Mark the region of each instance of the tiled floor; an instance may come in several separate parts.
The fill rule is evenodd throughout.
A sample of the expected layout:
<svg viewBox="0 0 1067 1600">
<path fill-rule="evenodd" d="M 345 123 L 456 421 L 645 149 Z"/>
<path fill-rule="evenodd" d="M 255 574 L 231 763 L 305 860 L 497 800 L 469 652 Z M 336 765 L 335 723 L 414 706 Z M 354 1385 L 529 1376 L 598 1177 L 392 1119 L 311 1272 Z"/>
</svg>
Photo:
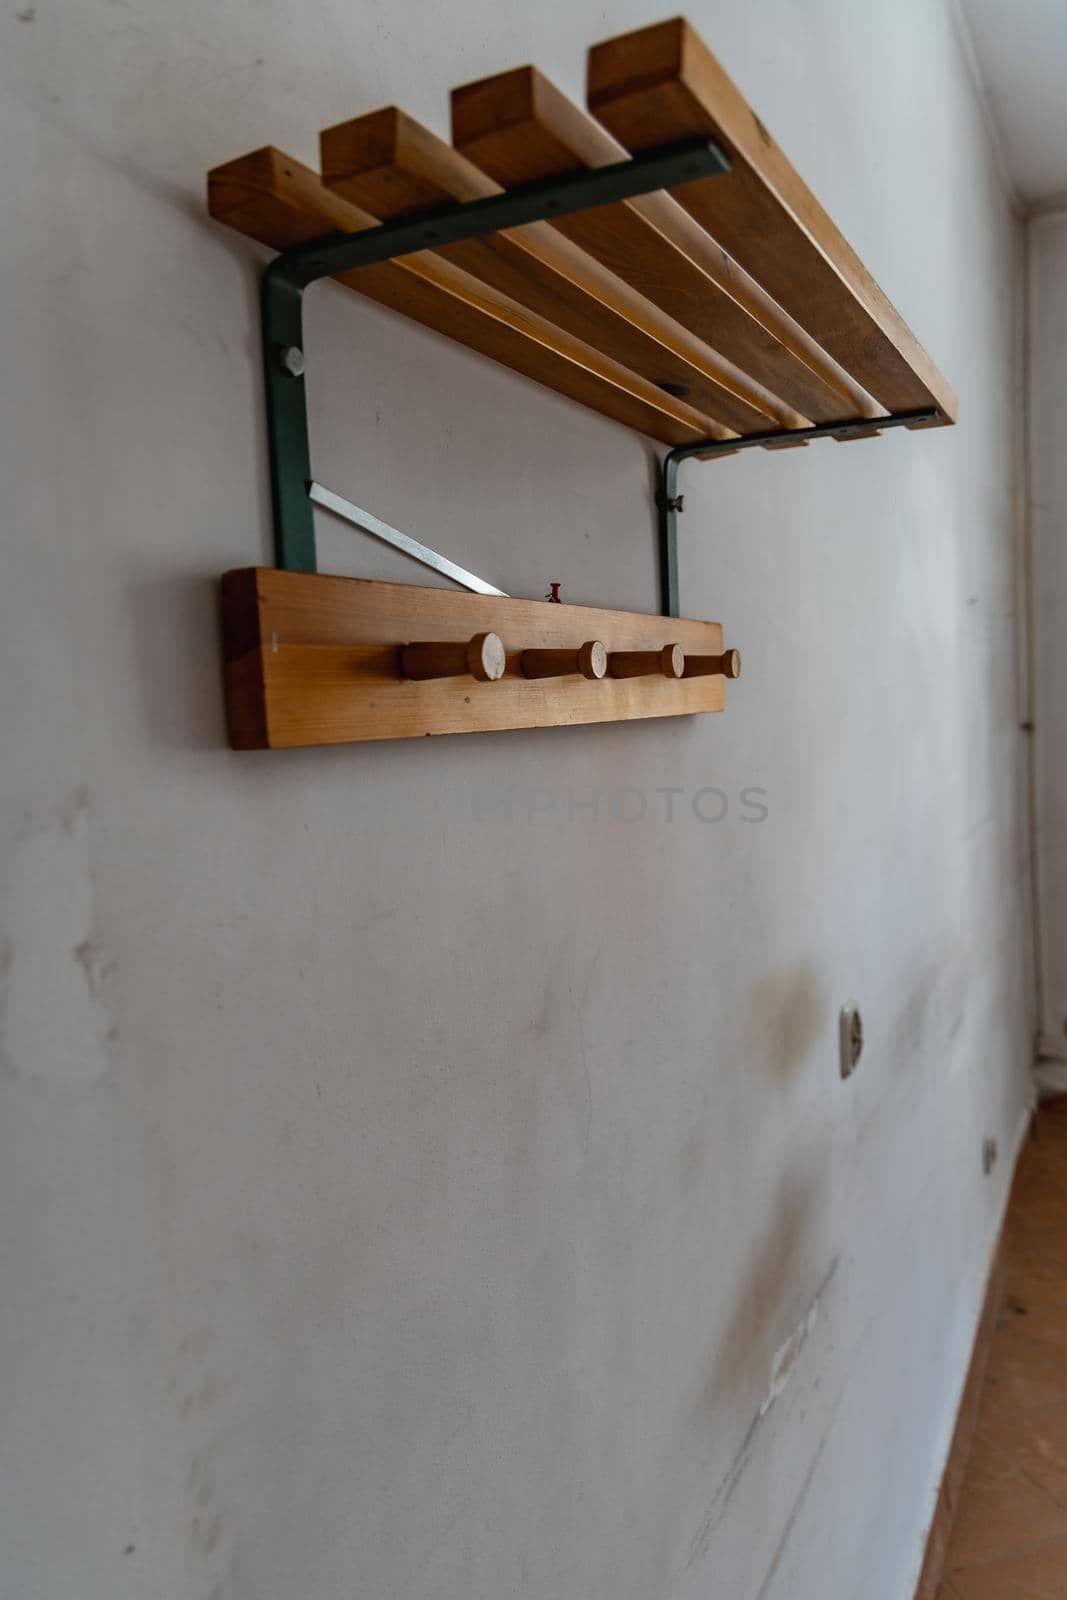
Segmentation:
<svg viewBox="0 0 1067 1600">
<path fill-rule="evenodd" d="M 1035 1138 L 1024 1147 L 1010 1204 L 1007 1231 L 1008 1294 L 995 1335 L 976 1434 L 948 1550 L 940 1600 L 1067 1600 L 1067 1097 L 1043 1107 L 1037 1118 Z"/>
</svg>

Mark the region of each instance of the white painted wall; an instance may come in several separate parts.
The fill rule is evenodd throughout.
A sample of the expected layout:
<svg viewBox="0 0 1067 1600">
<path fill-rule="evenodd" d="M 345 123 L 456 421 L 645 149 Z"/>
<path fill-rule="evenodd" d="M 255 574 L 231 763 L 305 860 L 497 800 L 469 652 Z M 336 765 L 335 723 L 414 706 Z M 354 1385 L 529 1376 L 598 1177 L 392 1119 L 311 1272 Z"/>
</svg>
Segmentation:
<svg viewBox="0 0 1067 1600">
<path fill-rule="evenodd" d="M 1013 0 L 1009 9 L 999 0 L 957 0 L 976 72 L 986 98 L 1010 180 L 1026 202 L 1047 202 L 1057 195 L 1067 201 L 1067 4 L 1062 0 Z"/>
<path fill-rule="evenodd" d="M 1030 225 L 1030 454 L 1034 616 L 1034 690 L 1037 874 L 1040 930 L 1043 1053 L 1067 1061 L 1067 722 L 1067 638 L 1064 627 L 1067 604 L 1067 318 L 1067 212 L 1034 217 Z"/>
<path fill-rule="evenodd" d="M 531 58 L 577 95 L 588 44 L 656 15 L 648 0 L 411 4 L 12 0 L 0 19 L 4 248 L 0 262 L 5 1011 L 0 1116 L 0 1368 L 3 1390 L 0 1592 L 6 1600 L 663 1600 L 902 1600 L 916 1572 L 1028 1088 L 1029 994 L 1022 771 L 1014 660 L 1020 246 L 945 5 L 703 0 L 690 13 L 961 393 L 959 428 L 690 470 L 681 572 L 688 611 L 724 619 L 747 664 L 725 717 L 268 756 L 224 749 L 214 597 L 220 571 L 270 558 L 252 248 L 204 218 L 204 169 L 266 140 L 313 161 L 318 127 L 392 99 L 444 132 L 448 86 Z M 330 287 L 309 296 L 315 462 L 326 481 L 516 593 L 654 608 L 650 449 L 630 434 Z M 322 526 L 325 569 L 411 574 L 356 534 Z M 836 1012 L 849 994 L 863 1005 L 869 1044 L 857 1078 L 837 1081 Z M 693 797 L 712 784 L 729 797 L 724 821 L 700 822 Z M 980 1175 L 984 1134 L 1003 1152 L 993 1179 Z M 748 786 L 765 789 L 765 822 L 739 804 Z M 476 814 L 506 784 L 514 813 Z"/>
</svg>

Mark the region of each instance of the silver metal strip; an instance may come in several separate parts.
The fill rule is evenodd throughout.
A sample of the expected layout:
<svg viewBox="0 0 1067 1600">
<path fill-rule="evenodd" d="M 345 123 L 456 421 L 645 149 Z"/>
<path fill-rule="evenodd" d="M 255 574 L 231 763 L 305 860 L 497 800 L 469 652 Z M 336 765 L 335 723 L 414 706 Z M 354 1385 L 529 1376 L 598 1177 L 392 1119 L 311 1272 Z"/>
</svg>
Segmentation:
<svg viewBox="0 0 1067 1600">
<path fill-rule="evenodd" d="M 507 597 L 505 592 L 495 587 L 438 553 L 316 482 L 310 482 L 308 493 L 313 503 L 326 509 L 358 528 L 390 545 L 429 568 L 438 572 L 474 592 L 489 595 Z"/>
</svg>

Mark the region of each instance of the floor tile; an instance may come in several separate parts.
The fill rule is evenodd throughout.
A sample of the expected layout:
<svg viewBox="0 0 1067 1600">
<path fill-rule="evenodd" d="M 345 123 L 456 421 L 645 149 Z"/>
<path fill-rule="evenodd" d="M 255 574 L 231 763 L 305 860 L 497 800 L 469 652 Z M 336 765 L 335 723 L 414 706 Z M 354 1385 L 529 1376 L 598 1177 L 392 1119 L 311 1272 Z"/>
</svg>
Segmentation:
<svg viewBox="0 0 1067 1600">
<path fill-rule="evenodd" d="M 1010 1203 L 1014 1224 L 1023 1233 L 1038 1229 L 1045 1231 L 1067 1231 L 1067 1183 L 1052 1180 L 1041 1172 L 1033 1171 L 1022 1176 L 1013 1189 Z"/>
<path fill-rule="evenodd" d="M 1067 1243 L 1061 1242 L 1057 1234 L 1035 1240 L 1032 1236 L 1009 1254 L 1007 1276 L 1009 1297 L 1031 1307 L 1039 1305 L 1067 1305 Z"/>
<path fill-rule="evenodd" d="M 1060 1535 L 1067 1537 L 1067 1512 L 1042 1489 L 1030 1481 L 1010 1458 L 996 1449 L 987 1437 L 981 1435 L 974 1442 L 945 1564 L 945 1574 L 957 1588 L 956 1570 L 989 1560 Z"/>
<path fill-rule="evenodd" d="M 1024 1329 L 1028 1339 L 1062 1357 L 1067 1356 L 1067 1306 L 1059 1304 L 1033 1304 L 1016 1297 L 1008 1302 L 1008 1314 L 1014 1316 Z"/>
<path fill-rule="evenodd" d="M 1064 1173 L 1062 1162 L 1064 1152 L 1067 1148 L 1067 1124 L 1059 1124 L 1056 1131 L 1026 1145 L 1021 1152 L 1013 1182 L 1014 1186 L 1023 1185 L 1031 1174 L 1042 1173 L 1054 1182 L 1064 1182 Z"/>
<path fill-rule="evenodd" d="M 1067 1400 L 1067 1362 L 1057 1350 L 1032 1331 L 1033 1316 L 1019 1316 L 1009 1310 L 1001 1320 L 995 1335 L 986 1382 L 988 1398 L 995 1410 L 1008 1412 L 1034 1408 Z"/>
<path fill-rule="evenodd" d="M 1067 1141 L 1059 1141 L 1055 1144 L 1037 1147 L 1021 1161 L 1013 1182 L 1013 1194 L 1040 1180 L 1048 1183 L 1051 1188 L 1058 1189 L 1067 1184 L 1067 1169 L 1064 1164 L 1067 1159 Z"/>
<path fill-rule="evenodd" d="M 1022 1151 L 1013 1184 L 1004 1237 L 1005 1301 L 993 1338 L 986 1378 L 977 1405 L 977 1426 L 962 1487 L 937 1600 L 1067 1600 L 1067 1138 L 1067 1098 L 1042 1106 Z"/>
<path fill-rule="evenodd" d="M 1007 1456 L 1063 1507 L 1067 1509 L 1067 1402 L 1033 1411 L 993 1416 L 984 1423 L 984 1433 L 990 1444 Z"/>
<path fill-rule="evenodd" d="M 1067 1122 L 1062 1125 L 1062 1131 L 1051 1139 L 1039 1143 L 1028 1156 L 1025 1169 L 1021 1162 L 1016 1171 L 1016 1179 L 1021 1171 L 1028 1174 L 1032 1171 L 1042 1173 L 1053 1183 L 1062 1184 L 1065 1180 L 1064 1164 L 1067 1159 Z"/>
<path fill-rule="evenodd" d="M 952 1583 L 959 1600 L 1064 1600 L 1067 1595 L 1067 1541 L 1058 1540 L 1052 1544 L 982 1566 L 976 1566 L 953 1575 Z"/>
<path fill-rule="evenodd" d="M 1020 1184 L 1032 1172 L 1043 1171 L 1055 1181 L 1063 1179 L 1063 1168 L 1056 1165 L 1061 1159 L 1067 1144 L 1062 1127 L 1056 1132 L 1028 1143 L 1022 1148 L 1012 1184 Z"/>
</svg>

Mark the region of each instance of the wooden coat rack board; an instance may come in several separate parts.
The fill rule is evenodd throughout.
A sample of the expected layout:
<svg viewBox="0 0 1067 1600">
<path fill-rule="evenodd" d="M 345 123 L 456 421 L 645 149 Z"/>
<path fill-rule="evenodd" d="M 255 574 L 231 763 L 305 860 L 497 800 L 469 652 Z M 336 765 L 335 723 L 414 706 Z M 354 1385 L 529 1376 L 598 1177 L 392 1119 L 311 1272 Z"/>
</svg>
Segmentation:
<svg viewBox="0 0 1067 1600">
<path fill-rule="evenodd" d="M 528 66 L 453 91 L 451 145 L 391 106 L 323 131 L 320 175 L 269 146 L 211 171 L 208 186 L 210 215 L 281 253 L 264 276 L 264 355 L 278 568 L 231 572 L 224 581 L 226 679 L 232 743 L 239 748 L 321 743 L 720 710 L 737 662 L 716 624 L 677 619 L 677 465 L 757 446 L 775 449 L 953 423 L 957 403 L 944 379 L 707 48 L 681 18 L 595 46 L 589 55 L 587 116 Z M 668 446 L 659 497 L 666 618 L 316 575 L 300 305 L 305 286 L 326 275 Z M 504 664 L 466 653 L 487 633 Z"/>
<path fill-rule="evenodd" d="M 723 710 L 725 677 L 739 673 L 737 652 L 724 652 L 719 624 L 445 591 L 440 589 L 261 568 L 228 573 L 222 583 L 230 732 L 235 749 L 280 747 L 595 722 Z"/>
</svg>

